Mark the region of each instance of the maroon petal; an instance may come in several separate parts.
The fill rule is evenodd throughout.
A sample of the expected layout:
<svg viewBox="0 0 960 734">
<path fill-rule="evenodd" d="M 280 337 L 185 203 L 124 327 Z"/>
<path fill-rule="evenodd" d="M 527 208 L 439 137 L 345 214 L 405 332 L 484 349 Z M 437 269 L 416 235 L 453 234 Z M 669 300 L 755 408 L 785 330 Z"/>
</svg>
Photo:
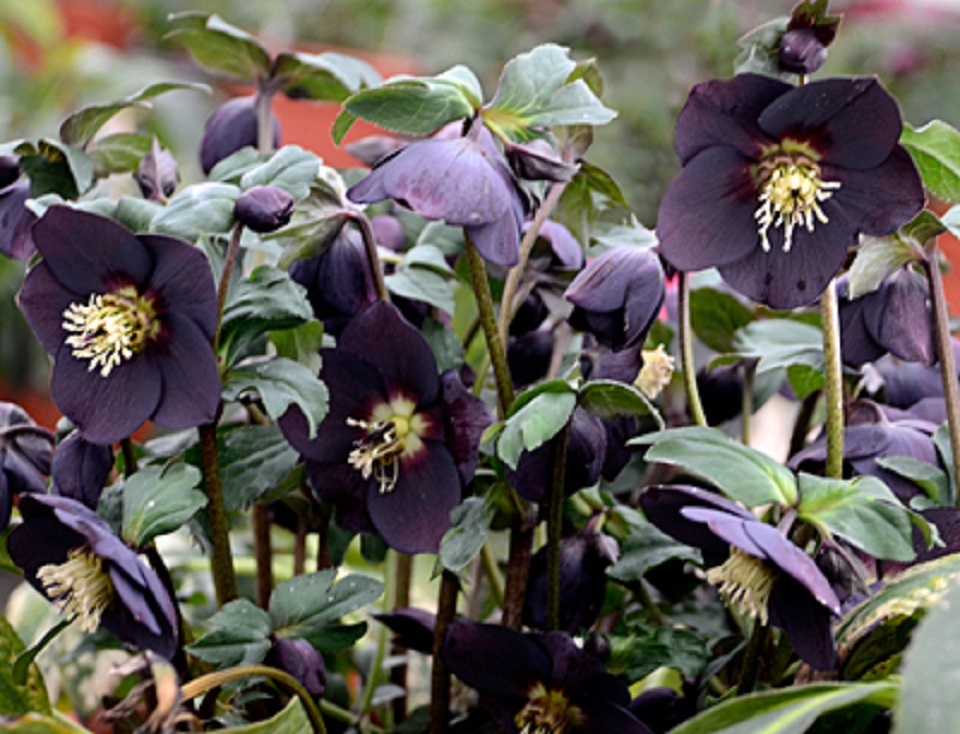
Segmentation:
<svg viewBox="0 0 960 734">
<path fill-rule="evenodd" d="M 154 363 L 162 378 L 162 396 L 151 419 L 159 425 L 174 429 L 193 427 L 214 419 L 220 403 L 220 378 L 216 360 L 207 334 L 202 331 L 195 321 L 179 313 L 168 313 L 164 320 L 163 331 L 165 343 L 148 352 L 149 359 Z"/>
<path fill-rule="evenodd" d="M 863 315 L 866 329 L 880 345 L 900 359 L 919 362 L 929 366 L 936 362 L 937 355 L 933 337 L 932 315 L 928 302 L 930 297 L 929 286 L 925 277 L 907 267 L 898 271 L 885 282 Z"/>
<path fill-rule="evenodd" d="M 504 216 L 492 222 L 477 226 L 464 228 L 480 255 L 486 260 L 496 265 L 506 268 L 514 267 L 519 261 L 519 246 L 521 218 L 517 216 Z"/>
<path fill-rule="evenodd" d="M 318 499 L 329 501 L 335 506 L 337 523 L 342 528 L 355 532 L 376 532 L 366 508 L 366 496 L 368 487 L 374 483 L 372 479 L 363 480 L 360 473 L 344 460 L 336 463 L 323 463 L 308 461 L 306 465 L 308 479 Z"/>
<path fill-rule="evenodd" d="M 106 444 L 113 443 L 129 436 L 155 412 L 161 398 L 162 380 L 158 367 L 142 354 L 116 368 L 105 378 L 96 371 L 88 370 L 88 361 L 75 358 L 70 347 L 63 345 L 56 355 L 51 381 L 52 396 L 57 406 L 77 427 L 89 442 Z"/>
<path fill-rule="evenodd" d="M 834 639 L 831 626 L 832 614 L 828 608 L 813 601 L 802 585 L 790 579 L 782 579 L 771 592 L 768 606 L 771 623 L 783 629 L 800 658 L 813 667 L 819 670 L 830 670 L 835 667 L 837 658 Z"/>
<path fill-rule="evenodd" d="M 759 156 L 761 144 L 767 142 L 756 122 L 762 110 L 791 89 L 790 85 L 756 74 L 741 74 L 728 81 L 708 81 L 695 86 L 678 118 L 675 131 L 677 151 L 684 166 L 695 156 L 706 148 L 717 146 L 732 147 L 746 157 L 755 158 Z"/>
<path fill-rule="evenodd" d="M 579 730 L 586 734 L 607 734 L 611 732 L 617 732 L 617 734 L 653 734 L 651 729 L 640 721 L 624 707 L 605 700 L 598 700 L 582 707 L 582 719 Z"/>
<path fill-rule="evenodd" d="M 217 301 L 216 286 L 208 261 L 201 251 L 184 240 L 162 235 L 142 235 L 138 238 L 154 259 L 155 265 L 149 286 L 151 292 L 159 293 L 168 308 L 189 317 L 203 331 L 208 341 L 212 339 L 216 328 L 217 312 Z"/>
<path fill-rule="evenodd" d="M 491 413 L 484 402 L 470 393 L 463 385 L 456 371 L 449 370 L 440 376 L 443 391 L 444 419 L 446 431 L 445 442 L 453 457 L 464 486 L 472 479 L 479 457 L 479 444 L 483 433 L 493 421 Z"/>
<path fill-rule="evenodd" d="M 367 492 L 367 508 L 374 525 L 390 546 L 404 553 L 437 553 L 442 536 L 450 528 L 450 512 L 461 500 L 460 478 L 452 457 L 443 444 L 425 442 L 424 447 L 414 456 L 401 458 L 397 484 L 391 492 L 381 492 L 377 483 L 371 482 Z"/>
<path fill-rule="evenodd" d="M 52 206 L 32 227 L 32 235 L 38 250 L 48 264 L 54 275 L 67 289 L 84 296 L 94 292 L 102 293 L 113 289 L 117 283 L 132 283 L 140 287 L 146 283 L 153 268 L 152 256 L 132 232 L 106 217 L 72 209 L 66 206 Z"/>
<path fill-rule="evenodd" d="M 69 291 L 58 281 L 47 263 L 40 260 L 26 275 L 18 297 L 18 302 L 27 321 L 48 353 L 54 356 L 66 336 L 62 328 L 63 313 L 71 303 L 78 302 L 86 303 L 87 299 Z"/>
<path fill-rule="evenodd" d="M 887 158 L 900 136 L 902 124 L 897 104 L 875 78 L 835 78 L 814 82 L 795 88 L 768 106 L 759 117 L 759 126 L 774 139 L 788 137 L 810 141 L 822 155 L 822 162 L 835 166 L 860 170 L 874 168 Z"/>
<path fill-rule="evenodd" d="M 739 260 L 760 247 L 754 213 L 758 205 L 757 191 L 750 170 L 753 162 L 730 147 L 714 147 L 705 150 L 687 163 L 665 193 L 659 208 L 657 230 L 662 255 L 670 264 L 682 271 L 705 269 Z"/>
<path fill-rule="evenodd" d="M 389 397 L 394 398 L 399 394 L 413 401 L 418 405 L 430 405 L 437 400 L 439 393 L 439 382 L 436 361 L 422 334 L 409 324 L 393 305 L 380 300 L 358 316 L 345 328 L 338 341 L 338 348 L 358 355 L 375 367 L 381 375 Z"/>
</svg>

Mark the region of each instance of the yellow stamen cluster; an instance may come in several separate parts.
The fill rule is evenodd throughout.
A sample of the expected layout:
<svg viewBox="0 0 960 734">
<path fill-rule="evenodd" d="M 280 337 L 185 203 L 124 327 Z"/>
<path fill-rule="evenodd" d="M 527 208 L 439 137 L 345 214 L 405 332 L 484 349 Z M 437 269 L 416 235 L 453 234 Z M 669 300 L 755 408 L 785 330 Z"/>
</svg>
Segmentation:
<svg viewBox="0 0 960 734">
<path fill-rule="evenodd" d="M 568 699 L 562 692 L 554 690 L 547 691 L 542 684 L 537 686 L 531 694 L 529 703 L 517 714 L 514 720 L 520 734 L 567 734 L 579 725 L 580 713 L 577 707 L 570 705 Z"/>
<path fill-rule="evenodd" d="M 733 547 L 729 557 L 722 565 L 707 570 L 706 577 L 711 584 L 719 586 L 719 593 L 727 602 L 736 606 L 741 612 L 759 620 L 761 624 L 768 624 L 768 603 L 770 594 L 777 579 L 777 573 L 761 560 Z"/>
<path fill-rule="evenodd" d="M 65 341 L 76 358 L 89 360 L 89 371 L 99 368 L 101 377 L 108 377 L 113 369 L 144 350 L 148 342 L 156 336 L 160 328 L 151 302 L 140 296 L 132 286 L 107 294 L 91 294 L 88 304 L 72 303 L 63 312 L 62 328 L 70 334 Z"/>
<path fill-rule="evenodd" d="M 347 424 L 368 431 L 367 435 L 353 442 L 355 447 L 348 456 L 348 463 L 360 472 L 364 480 L 373 476 L 379 484 L 379 490 L 381 494 L 393 491 L 399 477 L 399 462 L 395 459 L 406 449 L 401 432 L 406 435 L 406 426 L 398 426 L 396 421 L 379 420 L 371 422 L 347 417 Z"/>
<path fill-rule="evenodd" d="M 86 548 L 75 548 L 69 552 L 67 561 L 62 564 L 49 564 L 38 568 L 37 576 L 53 600 L 60 605 L 64 613 L 79 620 L 80 628 L 87 632 L 93 632 L 98 628 L 102 614 L 111 606 L 115 598 L 115 592 L 111 579 L 103 567 L 103 560 Z"/>
<path fill-rule="evenodd" d="M 671 381 L 674 369 L 674 358 L 665 352 L 664 346 L 660 343 L 655 350 L 643 350 L 642 354 L 643 360 L 643 366 L 634 381 L 634 386 L 642 392 L 648 399 L 653 400 L 657 398 L 663 390 Z"/>
<path fill-rule="evenodd" d="M 815 161 L 803 154 L 780 153 L 763 159 L 760 163 L 757 172 L 760 193 L 759 204 L 754 216 L 759 226 L 758 230 L 763 250 L 768 253 L 771 248 L 767 233 L 771 227 L 784 229 L 783 252 L 790 252 L 794 232 L 797 227 L 803 227 L 809 232 L 814 232 L 815 222 L 826 224 L 828 220 L 820 205 L 832 196 L 832 192 L 840 188 L 840 181 L 822 181 L 820 167 Z"/>
</svg>

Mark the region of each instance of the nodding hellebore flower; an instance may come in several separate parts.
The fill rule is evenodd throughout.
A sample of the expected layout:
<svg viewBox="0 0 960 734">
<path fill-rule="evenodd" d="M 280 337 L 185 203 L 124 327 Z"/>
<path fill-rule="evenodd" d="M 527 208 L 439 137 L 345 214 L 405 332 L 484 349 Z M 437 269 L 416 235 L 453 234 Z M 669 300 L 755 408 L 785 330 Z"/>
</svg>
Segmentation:
<svg viewBox="0 0 960 734">
<path fill-rule="evenodd" d="M 0 531 L 6 528 L 10 518 L 13 496 L 27 492 L 34 493 L 44 493 L 46 489 L 45 475 L 50 474 L 53 454 L 53 435 L 37 425 L 29 415 L 18 405 L 0 401 Z"/>
<path fill-rule="evenodd" d="M 566 633 L 526 634 L 501 626 L 457 619 L 449 628 L 441 649 L 441 657 L 451 672 L 479 693 L 483 705 L 489 709 L 505 732 L 515 734 L 650 734 L 650 730 L 627 710 L 630 700 L 628 689 L 620 679 L 605 671 L 602 663 L 578 647 Z"/>
<path fill-rule="evenodd" d="M 615 351 L 643 342 L 650 328 L 658 315 L 665 296 L 665 277 L 657 255 L 650 249 L 623 246 L 611 248 L 592 261 L 580 272 L 563 294 L 574 306 L 568 322 L 575 328 L 592 334 L 599 343 Z"/>
<path fill-rule="evenodd" d="M 812 559 L 776 528 L 761 521 L 735 503 L 701 488 L 679 486 L 650 486 L 641 495 L 640 504 L 648 519 L 661 530 L 682 543 L 699 548 L 702 552 L 708 581 L 719 588 L 720 595 L 743 613 L 755 617 L 760 624 L 772 624 L 783 629 L 800 658 L 817 669 L 830 669 L 835 665 L 836 653 L 831 628 L 831 616 L 840 614 L 839 601 L 828 580 Z"/>
<path fill-rule="evenodd" d="M 480 436 L 492 419 L 482 401 L 469 394 L 452 370 L 439 376 L 435 359 L 423 336 L 405 321 L 393 305 L 379 301 L 351 321 L 339 336 L 336 348 L 322 350 L 323 365 L 319 376 L 330 389 L 330 408 L 312 440 L 303 411 L 294 406 L 278 421 L 287 439 L 305 459 L 308 478 L 317 496 L 336 505 L 340 525 L 353 531 L 378 531 L 390 546 L 407 553 L 436 552 L 442 535 L 450 526 L 449 512 L 461 501 L 462 486 L 471 479 L 477 463 Z"/>
<path fill-rule="evenodd" d="M 220 402 L 220 383 L 215 356 L 211 347 L 217 316 L 215 283 L 208 263 L 201 251 L 182 240 L 164 235 L 136 235 L 110 219 L 62 206 L 51 207 L 32 229 L 33 238 L 43 259 L 28 272 L 19 295 L 20 308 L 42 344 L 55 361 L 51 381 L 53 400 L 89 442 L 109 444 L 129 436 L 148 419 L 167 428 L 188 428 L 213 419 Z"/>
<path fill-rule="evenodd" d="M 91 632 L 102 626 L 121 640 L 141 650 L 150 650 L 170 660 L 177 648 L 177 625 L 175 608 L 159 577 L 142 562 L 136 553 L 125 545 L 98 515 L 81 503 L 67 497 L 28 494 L 21 497 L 19 507 L 25 521 L 12 530 L 8 539 L 8 549 L 13 562 L 22 569 L 26 580 L 41 593 L 61 607 L 64 613 L 77 620 L 84 631 Z"/>
<path fill-rule="evenodd" d="M 203 173 L 208 175 L 218 162 L 245 147 L 256 147 L 258 143 L 257 95 L 252 95 L 230 99 L 219 107 L 207 121 L 202 139 L 199 154 Z M 272 141 L 274 148 L 280 144 L 280 128 L 279 121 L 275 114 L 271 113 L 272 125 Z"/>
<path fill-rule="evenodd" d="M 348 198 L 357 203 L 371 203 L 390 198 L 428 219 L 442 220 L 449 225 L 463 227 L 482 257 L 496 265 L 511 267 L 519 261 L 519 244 L 523 222 L 528 209 L 528 202 L 489 132 L 478 119 L 464 122 L 462 135 L 451 136 L 449 126 L 430 139 L 414 141 L 385 156 L 375 164 L 370 174 L 347 191 Z"/>
<path fill-rule="evenodd" d="M 842 265 L 849 247 L 857 243 L 859 234 L 885 235 L 909 221 L 923 207 L 924 195 L 917 169 L 906 150 L 897 143 L 903 126 L 897 104 L 875 78 L 839 78 L 817 81 L 798 87 L 755 74 L 742 74 L 728 81 L 713 81 L 694 86 L 676 124 L 676 146 L 683 168 L 662 199 L 656 224 L 662 256 L 682 272 L 715 267 L 730 286 L 752 299 L 781 310 L 813 304 Z"/>
<path fill-rule="evenodd" d="M 237 222 L 258 233 L 267 233 L 275 231 L 288 223 L 294 211 L 295 205 L 293 197 L 285 190 L 276 186 L 261 186 L 252 187 L 239 196 L 234 206 L 234 215 Z"/>
</svg>

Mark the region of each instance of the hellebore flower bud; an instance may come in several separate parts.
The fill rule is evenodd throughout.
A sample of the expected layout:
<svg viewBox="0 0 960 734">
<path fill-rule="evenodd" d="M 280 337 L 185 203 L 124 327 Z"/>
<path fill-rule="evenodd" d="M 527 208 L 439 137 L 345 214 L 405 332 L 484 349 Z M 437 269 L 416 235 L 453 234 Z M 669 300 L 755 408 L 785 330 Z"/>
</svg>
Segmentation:
<svg viewBox="0 0 960 734">
<path fill-rule="evenodd" d="M 51 472 L 53 493 L 80 501 L 91 509 L 96 510 L 102 490 L 113 467 L 114 459 L 112 449 L 109 445 L 97 444 L 85 440 L 79 432 L 75 431 L 59 444 L 53 457 Z"/>
<path fill-rule="evenodd" d="M 799 74 L 809 74 L 819 69 L 826 60 L 828 53 L 827 49 L 818 37 L 814 29 L 810 28 L 795 28 L 786 32 L 780 39 L 778 59 L 780 67 L 786 71 Z"/>
<path fill-rule="evenodd" d="M 204 173 L 208 174 L 218 162 L 244 147 L 257 146 L 257 95 L 231 99 L 219 107 L 210 118 L 206 125 L 200 148 L 200 161 Z M 273 114 L 273 147 L 279 146 L 280 138 L 279 120 Z"/>
<path fill-rule="evenodd" d="M 243 193 L 236 201 L 234 213 L 237 222 L 258 233 L 267 233 L 277 230 L 289 222 L 295 207 L 294 199 L 288 192 L 281 188 L 274 186 L 254 186 Z"/>
<path fill-rule="evenodd" d="M 29 233 L 30 225 L 36 220 L 36 216 L 24 205 L 30 195 L 30 180 L 21 177 L 22 170 L 17 156 L 0 156 L 0 254 L 26 262 L 30 260 L 36 250 Z"/>
<path fill-rule="evenodd" d="M 279 638 L 273 645 L 269 651 L 265 660 L 267 664 L 285 671 L 301 683 L 312 696 L 319 697 L 323 695 L 326 683 L 325 665 L 322 655 L 310 642 L 301 638 Z"/>
<path fill-rule="evenodd" d="M 169 197 L 175 191 L 178 181 L 178 164 L 170 152 L 161 149 L 156 139 L 154 139 L 151 152 L 142 159 L 134 176 L 144 198 L 151 200 L 161 201 Z"/>
</svg>

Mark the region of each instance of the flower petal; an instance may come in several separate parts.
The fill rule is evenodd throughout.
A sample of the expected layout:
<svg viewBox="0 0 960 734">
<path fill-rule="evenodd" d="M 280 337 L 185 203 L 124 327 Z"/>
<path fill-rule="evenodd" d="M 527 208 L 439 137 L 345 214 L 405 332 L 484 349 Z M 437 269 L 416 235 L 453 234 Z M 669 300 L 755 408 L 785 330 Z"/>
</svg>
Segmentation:
<svg viewBox="0 0 960 734">
<path fill-rule="evenodd" d="M 752 161 L 730 147 L 715 147 L 704 150 L 687 163 L 665 193 L 660 205 L 657 223 L 657 232 L 662 256 L 676 268 L 683 271 L 703 269 L 737 261 L 755 251 L 761 251 L 757 226 L 753 215 L 758 205 L 757 190 L 750 171 Z"/>
<path fill-rule="evenodd" d="M 863 300 L 871 305 L 864 313 L 864 322 L 866 329 L 885 350 L 906 361 L 916 361 L 929 366 L 936 362 L 937 355 L 933 337 L 933 327 L 931 310 L 928 304 L 930 296 L 929 286 L 926 278 L 909 268 L 902 268 L 889 278 L 876 294 L 876 300 L 867 295 Z"/>
<path fill-rule="evenodd" d="M 832 614 L 826 607 L 814 602 L 802 585 L 790 579 L 781 579 L 771 591 L 768 606 L 771 623 L 784 631 L 800 658 L 813 667 L 819 670 L 832 670 L 836 665 L 837 657 L 831 624 Z"/>
<path fill-rule="evenodd" d="M 364 532 L 371 533 L 376 531 L 367 511 L 366 498 L 368 487 L 374 483 L 373 479 L 364 480 L 359 472 L 344 461 L 333 463 L 326 463 L 307 461 L 306 466 L 307 477 L 318 499 L 329 501 L 335 506 L 337 524 L 342 528 L 359 533 Z"/>
<path fill-rule="evenodd" d="M 155 266 L 149 285 L 149 292 L 159 293 L 166 307 L 193 320 L 209 341 L 213 338 L 216 327 L 217 313 L 217 299 L 216 286 L 208 260 L 200 250 L 187 242 L 174 237 L 159 235 L 140 235 L 138 239 L 154 258 Z"/>
<path fill-rule="evenodd" d="M 464 486 L 472 479 L 479 457 L 478 449 L 483 432 L 493 421 L 491 413 L 484 402 L 470 393 L 463 385 L 457 372 L 451 369 L 439 376 L 443 392 L 444 420 L 446 431 L 445 442 L 453 457 Z"/>
<path fill-rule="evenodd" d="M 114 369 L 107 378 L 88 368 L 88 362 L 74 357 L 69 346 L 63 345 L 57 353 L 51 379 L 51 392 L 56 405 L 73 422 L 88 441 L 105 444 L 113 443 L 129 436 L 155 412 L 162 394 L 162 379 L 157 366 L 142 353 Z"/>
<path fill-rule="evenodd" d="M 62 328 L 63 313 L 71 303 L 85 301 L 86 299 L 66 289 L 56 278 L 46 261 L 40 261 L 27 273 L 18 296 L 18 303 L 27 321 L 48 353 L 52 355 L 56 354 L 66 335 Z"/>
</svg>

